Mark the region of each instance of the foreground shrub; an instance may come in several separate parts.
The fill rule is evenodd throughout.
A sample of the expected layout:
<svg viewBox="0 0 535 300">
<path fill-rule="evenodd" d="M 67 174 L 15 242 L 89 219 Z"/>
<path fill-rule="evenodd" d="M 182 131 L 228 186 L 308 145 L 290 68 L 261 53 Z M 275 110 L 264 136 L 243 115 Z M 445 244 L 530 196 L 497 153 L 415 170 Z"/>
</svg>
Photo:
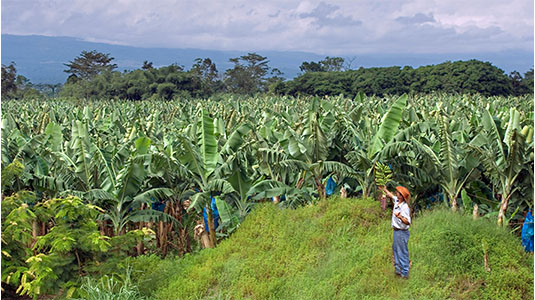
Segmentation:
<svg viewBox="0 0 535 300">
<path fill-rule="evenodd" d="M 123 280 L 119 279 L 114 276 L 104 276 L 98 280 L 91 278 L 87 278 L 80 288 L 79 293 L 84 297 L 79 299 L 71 299 L 74 300 L 144 300 L 147 299 L 141 295 L 136 285 L 132 283 L 130 274 L 132 269 L 127 268 L 125 276 Z"/>
</svg>

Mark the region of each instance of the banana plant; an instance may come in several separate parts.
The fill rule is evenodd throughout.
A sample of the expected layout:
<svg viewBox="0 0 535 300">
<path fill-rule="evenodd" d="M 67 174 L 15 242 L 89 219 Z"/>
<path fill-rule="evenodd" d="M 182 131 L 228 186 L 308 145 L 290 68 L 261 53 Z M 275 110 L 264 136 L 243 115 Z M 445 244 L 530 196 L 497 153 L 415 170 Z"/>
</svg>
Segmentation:
<svg viewBox="0 0 535 300">
<path fill-rule="evenodd" d="M 343 162 L 333 161 L 328 160 L 330 144 L 324 128 L 328 128 L 332 124 L 321 118 L 320 109 L 320 99 L 314 98 L 311 102 L 305 119 L 297 126 L 296 130 L 291 128 L 287 128 L 284 135 L 284 140 L 280 143 L 286 149 L 289 155 L 289 159 L 279 162 L 281 166 L 295 170 L 300 170 L 303 174 L 299 180 L 303 182 L 310 181 L 315 188 L 319 198 L 322 199 L 326 198 L 325 189 L 323 178 L 327 173 L 336 173 L 343 177 L 350 177 L 354 175 L 355 171 Z"/>
<path fill-rule="evenodd" d="M 146 181 L 148 176 L 147 166 L 151 163 L 152 155 L 148 153 L 150 144 L 150 139 L 144 137 L 136 139 L 135 148 L 124 161 L 124 166 L 117 170 L 116 174 L 112 173 L 112 169 L 110 167 L 108 175 L 103 184 L 102 191 L 102 195 L 107 196 L 106 200 L 110 200 L 111 204 L 103 215 L 103 219 L 111 221 L 115 235 L 120 235 L 124 233 L 128 223 L 133 222 L 161 220 L 172 222 L 178 222 L 167 214 L 154 210 L 143 210 L 139 209 L 142 203 L 152 204 L 153 199 L 163 199 L 171 197 L 174 193 L 171 189 L 164 187 L 154 187 L 148 186 Z"/>
<path fill-rule="evenodd" d="M 369 140 L 367 136 L 356 136 L 357 149 L 345 154 L 348 160 L 355 169 L 360 170 L 357 174 L 356 178 L 362 188 L 363 196 L 368 197 L 371 191 L 373 183 L 375 165 L 385 152 L 391 151 L 392 147 L 401 147 L 407 142 L 398 142 L 393 139 L 397 132 L 402 118 L 403 111 L 407 102 L 407 95 L 403 95 L 396 100 L 382 118 L 378 130 Z M 371 124 L 366 124 L 365 127 L 371 127 Z"/>
<path fill-rule="evenodd" d="M 205 110 L 201 108 L 199 120 L 195 127 L 191 126 L 190 136 L 195 138 L 193 143 L 185 134 L 178 137 L 179 147 L 177 154 L 179 160 L 189 171 L 191 175 L 191 179 L 199 191 L 192 196 L 192 202 L 189 209 L 195 208 L 200 210 L 203 206 L 207 210 L 209 233 L 211 242 L 214 247 L 217 241 L 212 214 L 213 214 L 210 204 L 210 200 L 215 192 L 220 192 L 224 194 L 229 194 L 235 191 L 231 184 L 223 178 L 218 178 L 215 171 L 221 158 L 221 154 L 219 151 L 218 142 L 215 136 L 213 120 Z"/>
<path fill-rule="evenodd" d="M 478 155 L 485 170 L 485 174 L 492 182 L 497 189 L 498 196 L 500 203 L 497 222 L 499 226 L 503 226 L 503 219 L 508 207 L 511 197 L 519 188 L 515 184 L 523 168 L 530 159 L 526 154 L 526 144 L 527 136 L 521 135 L 520 122 L 520 114 L 515 108 L 511 108 L 509 112 L 509 119 L 506 132 L 502 135 L 496 122 L 488 109 L 485 109 L 482 113 L 482 133 L 478 134 L 470 143 L 469 145 Z"/>
<path fill-rule="evenodd" d="M 449 199 L 452 211 L 457 211 L 458 207 L 457 201 L 459 194 L 467 181 L 470 177 L 478 163 L 477 159 L 467 153 L 460 144 L 454 143 L 448 122 L 445 116 L 438 116 L 438 135 L 440 143 L 438 154 L 430 147 L 422 143 L 416 139 L 413 139 L 414 144 L 428 157 L 432 169 L 440 185 Z"/>
</svg>

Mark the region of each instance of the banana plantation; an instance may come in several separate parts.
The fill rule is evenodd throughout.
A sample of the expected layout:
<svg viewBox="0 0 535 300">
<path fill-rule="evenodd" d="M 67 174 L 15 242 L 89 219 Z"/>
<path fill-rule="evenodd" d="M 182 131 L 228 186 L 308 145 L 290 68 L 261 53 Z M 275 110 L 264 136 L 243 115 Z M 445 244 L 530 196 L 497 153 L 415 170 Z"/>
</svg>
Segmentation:
<svg viewBox="0 0 535 300">
<path fill-rule="evenodd" d="M 517 231 L 533 201 L 533 97 L 486 97 L 475 95 L 418 95 L 378 98 L 359 94 L 353 99 L 342 97 L 251 97 L 227 96 L 197 101 L 91 101 L 67 99 L 44 101 L 7 101 L 2 104 L 2 283 L 19 293 L 31 296 L 62 293 L 68 297 L 77 295 L 78 279 L 97 270 L 104 261 L 150 253 L 181 256 L 204 247 L 213 247 L 237 230 L 258 203 L 273 202 L 282 209 L 291 209 L 315 203 L 328 196 L 326 186 L 329 180 L 336 182 L 334 193 L 345 197 L 380 199 L 380 186 L 406 185 L 411 193 L 411 207 L 414 213 L 441 204 L 460 214 L 466 213 L 493 220 L 494 224 Z"/>
</svg>

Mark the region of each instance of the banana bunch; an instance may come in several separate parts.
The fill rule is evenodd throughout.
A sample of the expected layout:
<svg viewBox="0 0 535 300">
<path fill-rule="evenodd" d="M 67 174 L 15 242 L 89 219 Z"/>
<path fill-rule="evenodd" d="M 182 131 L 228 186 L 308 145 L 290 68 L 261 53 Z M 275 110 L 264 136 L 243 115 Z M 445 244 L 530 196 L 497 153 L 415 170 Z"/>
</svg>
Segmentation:
<svg viewBox="0 0 535 300">
<path fill-rule="evenodd" d="M 389 166 L 379 162 L 377 162 L 375 166 L 375 173 L 376 185 L 379 186 L 386 186 L 387 183 L 391 180 L 392 176 L 392 171 Z"/>
</svg>

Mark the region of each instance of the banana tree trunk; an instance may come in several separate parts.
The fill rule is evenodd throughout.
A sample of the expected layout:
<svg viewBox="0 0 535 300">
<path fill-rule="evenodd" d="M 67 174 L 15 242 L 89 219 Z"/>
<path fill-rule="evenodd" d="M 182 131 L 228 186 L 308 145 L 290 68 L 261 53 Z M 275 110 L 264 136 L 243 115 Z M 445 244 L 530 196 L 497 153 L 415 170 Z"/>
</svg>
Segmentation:
<svg viewBox="0 0 535 300">
<path fill-rule="evenodd" d="M 36 219 L 32 221 L 32 241 L 31 246 L 33 247 L 37 241 L 37 239 L 39 231 L 39 227 L 38 220 Z"/>
<path fill-rule="evenodd" d="M 144 245 L 142 240 L 139 240 L 136 246 L 136 251 L 138 256 L 142 254 L 144 250 Z M 138 229 L 143 229 L 144 225 L 144 223 L 142 220 L 138 225 Z M 139 209 L 144 210 L 146 206 L 146 204 L 145 203 L 142 203 L 141 208 Z"/>
<path fill-rule="evenodd" d="M 305 178 L 304 176 L 300 178 L 299 179 L 296 185 L 296 188 L 299 189 L 301 188 L 304 182 Z"/>
<path fill-rule="evenodd" d="M 198 223 L 197 224 L 194 229 L 194 239 L 197 240 L 201 239 L 200 240 L 201 247 L 202 249 L 207 248 L 213 248 L 213 246 L 211 243 L 209 235 L 205 229 L 204 226 L 204 221 L 200 220 L 196 222 Z"/>
<path fill-rule="evenodd" d="M 163 258 L 164 257 L 165 257 L 168 251 L 168 236 L 167 232 L 168 228 L 168 224 L 163 222 L 164 221 L 159 221 L 158 224 L 158 244 Z M 169 205 L 167 201 L 164 209 L 164 213 L 168 213 L 169 211 Z"/>
<path fill-rule="evenodd" d="M 315 178 L 315 181 L 317 189 L 319 199 L 324 199 L 326 198 L 325 185 L 319 179 Z"/>
<path fill-rule="evenodd" d="M 451 203 L 451 208 L 453 212 L 456 212 L 458 210 L 458 206 L 457 199 L 455 196 L 452 196 L 450 201 Z"/>
<path fill-rule="evenodd" d="M 187 253 L 191 253 L 192 251 L 191 245 L 191 241 L 186 229 L 182 228 L 183 229 L 179 229 L 179 238 L 180 238 L 182 242 L 181 242 L 184 248 L 184 254 Z"/>
<path fill-rule="evenodd" d="M 368 184 L 365 178 L 364 182 L 361 183 L 362 187 L 362 189 L 363 197 L 366 198 L 370 195 L 372 188 L 371 184 Z"/>
<path fill-rule="evenodd" d="M 342 199 L 347 198 L 347 191 L 343 185 L 340 190 L 341 197 Z"/>
<path fill-rule="evenodd" d="M 498 218 L 497 222 L 499 226 L 503 226 L 503 218 L 508 207 L 508 203 L 511 196 L 511 194 L 507 195 L 503 194 L 504 195 L 500 195 L 502 200 L 501 201 L 500 207 L 498 215 Z"/>
<path fill-rule="evenodd" d="M 206 231 L 202 231 L 204 232 L 201 235 L 201 244 L 202 248 L 214 248 L 214 245 L 212 243 L 208 233 Z"/>
<path fill-rule="evenodd" d="M 177 237 L 179 241 L 178 245 L 179 244 L 181 248 L 179 251 L 181 255 L 192 252 L 191 245 L 190 237 L 184 224 L 182 228 L 178 228 Z M 173 212 L 173 216 L 181 223 L 183 223 L 184 217 L 182 209 L 187 210 L 189 203 L 184 207 L 185 202 L 181 204 L 179 200 L 175 200 L 175 206 Z"/>
<path fill-rule="evenodd" d="M 473 210 L 473 218 L 474 220 L 478 219 L 479 215 L 478 210 L 478 206 L 479 205 L 475 204 Z"/>
<path fill-rule="evenodd" d="M 216 236 L 215 227 L 212 210 L 211 207 L 207 206 L 206 210 L 207 210 L 208 230 L 209 235 L 210 239 L 210 248 L 212 248 L 216 246 L 217 240 Z"/>
<path fill-rule="evenodd" d="M 139 240 L 136 246 L 136 252 L 138 256 L 143 254 L 144 250 L 144 245 L 142 239 L 140 242 Z M 143 227 L 140 223 L 139 228 L 140 229 L 144 228 Z"/>
<path fill-rule="evenodd" d="M 105 221 L 97 221 L 97 223 L 99 227 L 100 234 L 101 236 L 105 236 L 106 234 L 105 225 Z"/>
</svg>

